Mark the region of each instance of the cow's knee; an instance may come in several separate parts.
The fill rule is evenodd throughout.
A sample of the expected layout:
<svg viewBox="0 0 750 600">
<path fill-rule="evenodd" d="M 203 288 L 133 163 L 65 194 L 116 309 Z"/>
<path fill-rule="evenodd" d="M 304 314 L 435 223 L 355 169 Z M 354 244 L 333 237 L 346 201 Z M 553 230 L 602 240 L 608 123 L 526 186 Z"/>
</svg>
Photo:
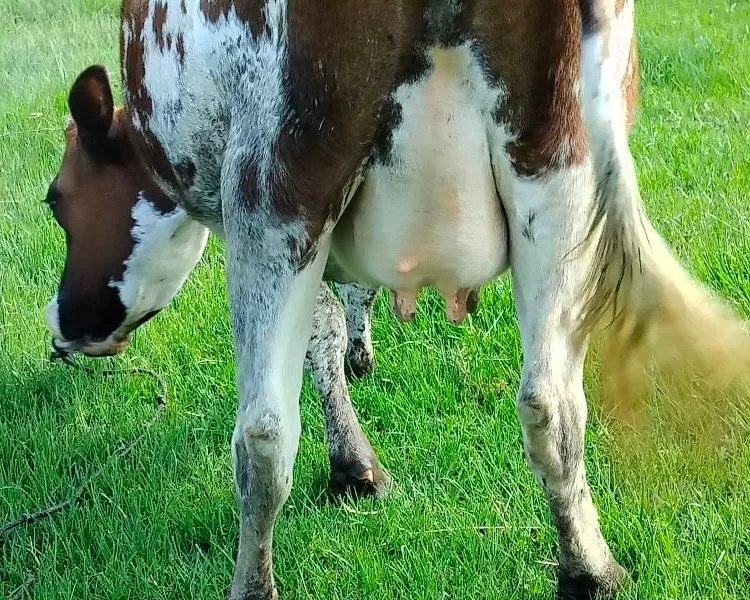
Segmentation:
<svg viewBox="0 0 750 600">
<path fill-rule="evenodd" d="M 284 424 L 280 415 L 276 412 L 266 411 L 255 417 L 242 416 L 238 418 L 233 437 L 233 450 L 238 498 L 243 504 L 248 505 L 257 514 L 269 509 L 270 517 L 276 516 L 273 507 L 280 507 L 288 497 L 291 487 L 291 472 L 294 460 L 292 449 L 298 435 L 291 431 L 288 424 Z M 256 502 L 261 496 L 263 500 L 263 507 L 255 507 Z"/>
<path fill-rule="evenodd" d="M 274 521 L 280 509 L 288 497 L 291 489 L 295 447 L 299 434 L 276 412 L 267 410 L 255 415 L 240 414 L 233 434 L 232 445 L 236 489 L 240 512 L 240 540 L 237 563 L 231 598 L 243 600 L 253 599 L 264 600 L 273 600 L 278 597 L 274 582 L 272 553 Z"/>
<path fill-rule="evenodd" d="M 580 428 L 577 416 L 573 414 L 564 398 L 554 390 L 547 387 L 527 386 L 521 388 L 517 401 L 517 410 L 523 433 L 525 450 L 528 462 L 545 490 L 554 490 L 561 486 L 565 480 L 570 478 L 576 468 L 580 466 L 581 451 Z"/>
</svg>

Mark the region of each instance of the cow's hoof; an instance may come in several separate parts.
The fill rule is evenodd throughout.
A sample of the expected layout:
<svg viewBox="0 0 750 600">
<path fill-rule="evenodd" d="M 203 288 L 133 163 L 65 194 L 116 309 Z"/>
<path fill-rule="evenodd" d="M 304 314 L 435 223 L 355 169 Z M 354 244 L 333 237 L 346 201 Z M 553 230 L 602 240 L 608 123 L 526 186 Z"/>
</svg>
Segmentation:
<svg viewBox="0 0 750 600">
<path fill-rule="evenodd" d="M 561 570 L 558 575 L 558 589 L 557 596 L 558 600 L 605 600 L 613 598 L 616 593 L 629 578 L 627 571 L 617 563 L 613 561 L 610 567 L 603 573 L 594 575 L 590 573 L 569 574 Z"/>
<path fill-rule="evenodd" d="M 370 461 L 331 461 L 331 470 L 330 489 L 335 494 L 344 494 L 349 493 L 357 497 L 375 497 L 380 498 L 385 496 L 391 484 L 391 477 L 375 457 Z"/>
<path fill-rule="evenodd" d="M 256 590 L 248 591 L 240 595 L 234 595 L 230 593 L 226 596 L 228 600 L 279 600 L 279 596 L 275 587 L 269 590 Z"/>
<path fill-rule="evenodd" d="M 351 340 L 347 350 L 345 364 L 345 373 L 348 379 L 357 379 L 363 377 L 375 369 L 375 358 L 371 348 L 369 349 L 359 340 Z"/>
</svg>

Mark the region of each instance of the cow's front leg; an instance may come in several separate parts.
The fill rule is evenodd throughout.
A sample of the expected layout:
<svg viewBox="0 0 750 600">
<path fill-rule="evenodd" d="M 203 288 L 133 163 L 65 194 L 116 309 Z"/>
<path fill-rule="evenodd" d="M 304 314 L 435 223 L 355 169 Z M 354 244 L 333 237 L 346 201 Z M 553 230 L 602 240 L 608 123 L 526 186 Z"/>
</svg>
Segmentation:
<svg viewBox="0 0 750 600">
<path fill-rule="evenodd" d="M 601 533 L 597 514 L 587 482 L 583 458 L 587 406 L 583 388 L 583 368 L 586 346 L 576 331 L 578 312 L 584 299 L 580 296 L 589 263 L 588 256 L 567 254 L 582 240 L 587 222 L 587 198 L 593 198 L 590 176 L 584 167 L 539 176 L 535 182 L 527 180 L 518 184 L 507 212 L 512 247 L 511 254 L 514 289 L 523 346 L 523 366 L 517 404 L 527 458 L 535 475 L 547 495 L 558 534 L 559 598 L 582 600 L 611 596 L 626 574 L 615 561 Z"/>
<path fill-rule="evenodd" d="M 346 315 L 346 327 L 348 339 L 345 364 L 348 376 L 356 378 L 361 377 L 374 369 L 375 363 L 371 334 L 371 322 L 373 305 L 377 295 L 377 290 L 369 288 L 353 283 L 336 285 L 343 301 Z"/>
<path fill-rule="evenodd" d="M 303 255 L 301 249 L 308 248 L 307 234 L 302 224 L 283 219 L 264 206 L 262 197 L 247 199 L 234 178 L 222 182 L 223 212 L 227 243 L 227 277 L 235 340 L 239 402 L 232 445 L 236 490 L 239 505 L 240 539 L 230 598 L 234 600 L 271 600 L 277 597 L 272 567 L 272 541 L 275 518 L 291 490 L 293 469 L 300 433 L 299 399 L 305 354 L 311 334 L 313 310 L 328 252 L 328 240 L 318 239 L 311 254 Z"/>
<path fill-rule="evenodd" d="M 344 356 L 347 349 L 347 326 L 342 305 L 325 282 L 321 287 L 317 297 L 313 319 L 314 324 L 306 359 L 306 365 L 320 393 L 324 413 L 330 460 L 332 490 L 338 492 L 350 490 L 359 494 L 383 495 L 391 480 L 380 464 L 369 441 L 360 426 L 351 403 L 344 371 Z M 364 304 L 357 304 L 358 319 L 369 312 Z M 369 318 L 366 324 L 369 339 Z"/>
</svg>

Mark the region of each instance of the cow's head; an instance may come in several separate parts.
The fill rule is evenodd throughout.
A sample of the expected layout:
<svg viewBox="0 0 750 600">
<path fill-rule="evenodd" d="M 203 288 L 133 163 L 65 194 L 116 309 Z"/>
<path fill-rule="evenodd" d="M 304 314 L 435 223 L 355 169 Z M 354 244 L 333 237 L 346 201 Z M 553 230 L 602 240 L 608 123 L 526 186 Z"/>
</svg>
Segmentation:
<svg viewBox="0 0 750 600">
<path fill-rule="evenodd" d="M 67 353 L 79 351 L 93 356 L 114 355 L 126 347 L 131 332 L 169 303 L 201 256 L 207 237 L 207 230 L 192 220 L 160 191 L 135 152 L 127 132 L 124 110 L 114 108 L 111 89 L 105 69 L 94 66 L 83 72 L 72 87 L 68 100 L 71 116 L 66 132 L 66 146 L 60 170 L 50 186 L 46 201 L 66 235 L 67 257 L 57 295 L 47 306 L 46 319 L 57 349 Z"/>
</svg>

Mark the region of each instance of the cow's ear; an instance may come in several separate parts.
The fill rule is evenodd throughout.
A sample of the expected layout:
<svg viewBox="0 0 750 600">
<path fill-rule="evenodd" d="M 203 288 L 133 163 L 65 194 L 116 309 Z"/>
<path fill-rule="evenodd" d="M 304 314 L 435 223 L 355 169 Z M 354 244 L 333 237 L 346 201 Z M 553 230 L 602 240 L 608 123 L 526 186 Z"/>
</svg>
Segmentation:
<svg viewBox="0 0 750 600">
<path fill-rule="evenodd" d="M 73 120 L 75 121 L 79 138 L 88 150 L 94 152 L 102 147 L 105 143 L 113 121 L 114 107 L 113 97 L 107 73 L 104 67 L 96 65 L 88 68 L 79 75 L 72 87 L 68 99 L 68 104 Z"/>
</svg>

